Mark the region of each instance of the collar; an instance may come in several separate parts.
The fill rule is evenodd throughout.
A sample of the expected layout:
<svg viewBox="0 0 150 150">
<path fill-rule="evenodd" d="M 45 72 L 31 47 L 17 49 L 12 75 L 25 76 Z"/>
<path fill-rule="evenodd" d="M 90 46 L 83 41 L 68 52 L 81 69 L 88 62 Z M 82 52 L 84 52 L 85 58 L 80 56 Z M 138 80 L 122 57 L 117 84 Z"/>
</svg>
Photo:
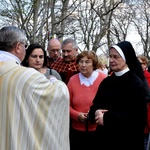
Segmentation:
<svg viewBox="0 0 150 150">
<path fill-rule="evenodd" d="M 76 62 L 76 59 L 74 59 L 71 61 L 65 61 L 63 58 L 62 60 L 63 62 L 67 64 L 73 63 Z"/>
<path fill-rule="evenodd" d="M 130 70 L 128 67 L 123 70 L 118 72 L 114 72 L 116 76 L 121 76 Z"/>
<path fill-rule="evenodd" d="M 15 60 L 18 65 L 19 63 L 20 65 L 21 61 L 19 58 L 12 54 L 8 52 L 1 50 L 0 51 L 0 62 L 4 62 L 12 60 Z"/>
<path fill-rule="evenodd" d="M 80 72 L 79 74 L 80 84 L 82 85 L 83 84 L 87 86 L 88 86 L 92 85 L 98 76 L 99 73 L 97 71 L 93 71 L 90 77 L 88 78 L 84 77 Z"/>
</svg>

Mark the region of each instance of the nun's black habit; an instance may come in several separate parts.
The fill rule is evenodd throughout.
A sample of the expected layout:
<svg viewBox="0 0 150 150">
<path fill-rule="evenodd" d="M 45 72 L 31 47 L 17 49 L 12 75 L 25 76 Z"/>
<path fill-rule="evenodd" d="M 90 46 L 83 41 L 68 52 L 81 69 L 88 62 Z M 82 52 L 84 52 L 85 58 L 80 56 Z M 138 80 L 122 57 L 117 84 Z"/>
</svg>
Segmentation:
<svg viewBox="0 0 150 150">
<path fill-rule="evenodd" d="M 114 73 L 103 80 L 100 85 L 95 98 L 89 112 L 89 118 L 91 122 L 95 122 L 95 111 L 98 109 L 107 109 L 109 112 L 105 112 L 103 117 L 104 125 L 97 125 L 97 146 L 99 150 L 143 150 L 144 145 L 143 144 L 143 139 L 147 113 L 146 102 L 146 94 L 145 90 L 143 86 L 143 81 L 145 80 L 141 66 L 135 54 L 135 52 L 130 42 L 124 41 L 116 45 L 122 50 L 125 57 L 125 59 L 129 69 L 130 70 L 121 76 L 116 76 Z"/>
</svg>

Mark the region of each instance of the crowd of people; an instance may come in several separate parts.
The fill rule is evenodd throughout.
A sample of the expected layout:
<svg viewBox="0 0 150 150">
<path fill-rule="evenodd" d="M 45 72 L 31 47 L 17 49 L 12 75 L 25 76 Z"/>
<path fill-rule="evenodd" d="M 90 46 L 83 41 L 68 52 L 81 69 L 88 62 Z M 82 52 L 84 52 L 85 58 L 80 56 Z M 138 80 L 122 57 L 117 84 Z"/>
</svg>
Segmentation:
<svg viewBox="0 0 150 150">
<path fill-rule="evenodd" d="M 78 52 L 78 46 L 76 40 L 71 38 L 67 38 L 61 42 L 57 38 L 53 38 L 48 41 L 47 51 L 38 43 L 31 43 L 27 47 L 27 38 L 23 30 L 15 26 L 6 26 L 0 29 L 0 106 L 0 133 L 1 137 L 0 144 L 0 149 L 5 150 L 85 150 L 96 150 L 98 148 L 102 150 L 108 150 L 112 149 L 119 150 L 131 150 L 136 149 L 145 150 L 149 150 L 150 146 L 150 74 L 148 71 L 148 59 L 144 56 L 137 56 L 131 43 L 127 41 L 122 41 L 109 47 L 109 70 L 102 62 L 94 51 L 86 51 Z"/>
</svg>

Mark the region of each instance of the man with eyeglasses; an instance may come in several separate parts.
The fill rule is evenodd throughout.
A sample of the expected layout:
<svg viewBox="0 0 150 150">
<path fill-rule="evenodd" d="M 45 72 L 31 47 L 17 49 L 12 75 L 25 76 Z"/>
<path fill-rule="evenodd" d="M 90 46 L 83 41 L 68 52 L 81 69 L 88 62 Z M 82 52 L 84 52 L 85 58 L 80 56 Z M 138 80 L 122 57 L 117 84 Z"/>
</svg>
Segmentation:
<svg viewBox="0 0 150 150">
<path fill-rule="evenodd" d="M 68 89 L 65 83 L 59 80 L 55 80 L 51 81 L 46 78 L 43 74 L 36 70 L 32 68 L 26 67 L 20 65 L 21 61 L 24 59 L 26 51 L 25 46 L 27 39 L 23 31 L 15 26 L 4 26 L 0 31 L 0 138 L 1 136 L 0 145 L 0 150 L 65 150 L 69 150 L 69 94 Z"/>
<path fill-rule="evenodd" d="M 60 60 L 55 62 L 51 65 L 51 68 L 55 69 L 60 75 L 62 79 L 62 81 L 63 81 L 67 84 L 70 78 L 70 77 L 79 72 L 78 65 L 76 62 L 76 57 L 78 53 L 78 48 L 77 44 L 75 40 L 70 38 L 68 38 L 64 40 L 61 45 L 62 53 L 62 57 L 64 57 Z"/>
<path fill-rule="evenodd" d="M 47 67 L 50 68 L 51 68 L 51 64 L 55 62 L 56 61 L 58 61 L 62 59 L 60 52 L 61 48 L 61 44 L 59 40 L 57 38 L 53 38 L 49 40 L 47 49 L 49 56 L 47 56 Z"/>
</svg>

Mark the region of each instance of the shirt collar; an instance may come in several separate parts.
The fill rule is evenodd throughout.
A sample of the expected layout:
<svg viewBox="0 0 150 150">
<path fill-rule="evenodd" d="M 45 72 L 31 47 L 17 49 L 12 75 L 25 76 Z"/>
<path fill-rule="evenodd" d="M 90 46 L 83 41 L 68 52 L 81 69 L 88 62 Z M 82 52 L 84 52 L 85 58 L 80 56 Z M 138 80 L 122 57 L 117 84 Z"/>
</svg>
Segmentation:
<svg viewBox="0 0 150 150">
<path fill-rule="evenodd" d="M 88 78 L 84 77 L 80 72 L 79 74 L 80 84 L 82 85 L 83 84 L 87 86 L 89 86 L 93 84 L 97 77 L 99 73 L 97 71 L 93 71 L 90 77 Z"/>
</svg>

